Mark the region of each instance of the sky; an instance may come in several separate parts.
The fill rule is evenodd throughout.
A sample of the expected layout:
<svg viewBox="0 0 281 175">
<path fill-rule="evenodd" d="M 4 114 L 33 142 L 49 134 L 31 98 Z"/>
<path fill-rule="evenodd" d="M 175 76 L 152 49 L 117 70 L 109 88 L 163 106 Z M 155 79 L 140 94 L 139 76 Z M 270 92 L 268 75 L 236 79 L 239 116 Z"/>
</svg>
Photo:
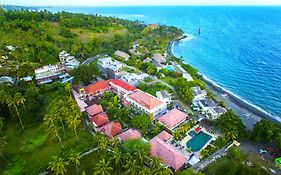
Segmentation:
<svg viewBox="0 0 281 175">
<path fill-rule="evenodd" d="M 281 5 L 281 0 L 0 0 L 0 4 L 23 5 L 28 6 L 33 5 L 31 6 L 50 5 L 73 6 L 126 6 L 149 5 Z"/>
</svg>

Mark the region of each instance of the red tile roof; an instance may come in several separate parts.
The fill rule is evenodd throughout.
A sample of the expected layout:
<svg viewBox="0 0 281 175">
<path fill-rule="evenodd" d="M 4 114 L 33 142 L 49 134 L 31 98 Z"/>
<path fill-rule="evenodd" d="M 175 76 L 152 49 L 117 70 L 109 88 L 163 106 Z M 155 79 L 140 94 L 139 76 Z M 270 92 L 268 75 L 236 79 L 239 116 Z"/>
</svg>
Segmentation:
<svg viewBox="0 0 281 175">
<path fill-rule="evenodd" d="M 132 139 L 138 139 L 142 137 L 141 133 L 140 133 L 136 130 L 130 129 L 126 131 L 121 133 L 118 137 L 123 141 L 129 140 Z"/>
<path fill-rule="evenodd" d="M 172 136 L 172 135 L 165 131 L 163 131 L 156 136 L 157 137 L 163 141 L 165 142 L 174 136 Z"/>
<path fill-rule="evenodd" d="M 109 89 L 109 84 L 110 80 L 105 80 L 107 81 L 99 81 L 92 84 L 84 88 L 87 95 L 93 95 L 99 92 L 101 92 L 105 91 Z"/>
<path fill-rule="evenodd" d="M 121 80 L 117 79 L 112 79 L 110 82 L 116 86 L 118 86 L 128 91 L 133 91 L 137 89 L 133 86 L 132 86 L 129 84 Z"/>
<path fill-rule="evenodd" d="M 109 122 L 108 117 L 106 114 L 99 114 L 97 115 L 96 115 L 90 118 L 91 122 L 95 124 L 94 125 L 98 128 L 108 123 Z"/>
<path fill-rule="evenodd" d="M 140 91 L 142 90 L 137 90 L 135 91 L 130 96 L 129 94 L 129 98 L 130 98 L 144 107 L 150 110 L 151 109 L 152 109 L 162 104 L 163 102 L 155 97 L 147 93 Z"/>
<path fill-rule="evenodd" d="M 102 132 L 104 132 L 105 135 L 111 138 L 116 136 L 117 135 L 122 132 L 122 127 L 120 123 L 118 122 L 109 122 L 111 123 L 107 124 L 100 128 L 101 133 Z"/>
<path fill-rule="evenodd" d="M 188 116 L 188 115 L 175 108 L 173 109 L 167 113 L 162 116 L 158 118 L 158 120 L 170 129 L 174 128 L 176 126 L 182 122 L 185 121 Z"/>
<path fill-rule="evenodd" d="M 86 112 L 91 116 L 97 115 L 98 114 L 102 112 L 103 112 L 102 106 L 101 105 L 97 105 L 95 104 L 86 108 L 85 109 Z"/>
<path fill-rule="evenodd" d="M 151 156 L 156 156 L 160 158 L 166 165 L 171 167 L 176 171 L 178 170 L 187 162 L 188 158 L 183 155 L 170 145 L 165 142 L 162 140 L 157 136 L 150 141 L 151 147 Z"/>
</svg>

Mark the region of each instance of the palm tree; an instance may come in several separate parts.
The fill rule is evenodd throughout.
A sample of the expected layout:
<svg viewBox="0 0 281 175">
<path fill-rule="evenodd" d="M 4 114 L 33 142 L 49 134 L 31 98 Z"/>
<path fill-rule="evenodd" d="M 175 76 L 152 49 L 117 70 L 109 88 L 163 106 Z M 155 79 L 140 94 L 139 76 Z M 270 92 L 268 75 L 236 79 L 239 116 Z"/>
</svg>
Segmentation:
<svg viewBox="0 0 281 175">
<path fill-rule="evenodd" d="M 4 135 L 3 130 L 2 130 L 4 126 L 4 121 L 3 123 L 4 118 L 0 117 L 0 131 L 3 137 Z"/>
<path fill-rule="evenodd" d="M 47 114 L 47 115 L 44 116 L 43 121 L 44 119 L 44 124 L 47 132 L 53 139 L 56 138 L 58 139 L 62 148 L 64 148 L 64 146 L 60 137 L 60 129 L 57 125 L 57 123 L 56 118 L 52 116 Z"/>
<path fill-rule="evenodd" d="M 0 157 L 4 157 L 3 156 L 4 149 L 7 144 L 6 139 L 6 137 L 0 137 Z"/>
<path fill-rule="evenodd" d="M 74 131 L 76 138 L 76 139 L 79 144 L 79 141 L 77 133 L 77 128 L 80 124 L 81 122 L 81 120 L 76 117 L 68 117 L 66 121 L 68 125 L 68 127 Z"/>
<path fill-rule="evenodd" d="M 70 93 L 69 94 L 70 97 L 71 95 L 71 84 L 70 83 L 66 83 L 64 87 L 66 92 Z"/>
<path fill-rule="evenodd" d="M 119 170 L 117 171 L 120 171 L 120 167 L 122 162 L 122 154 L 118 148 L 114 148 L 112 151 L 112 154 L 110 160 L 113 166 Z"/>
<path fill-rule="evenodd" d="M 100 134 L 98 134 L 96 138 L 97 142 L 98 140 L 99 149 L 103 151 L 105 151 L 107 148 L 108 144 L 108 140 L 104 135 Z"/>
<path fill-rule="evenodd" d="M 119 145 L 120 141 L 117 137 L 113 137 L 115 138 L 110 139 L 110 144 L 112 147 L 113 148 L 117 148 Z"/>
<path fill-rule="evenodd" d="M 17 104 L 22 105 L 23 105 L 23 106 L 26 111 L 25 103 L 25 99 L 22 95 L 21 93 L 17 93 L 16 92 L 15 97 L 17 100 Z"/>
<path fill-rule="evenodd" d="M 78 166 L 80 163 L 80 161 L 81 157 L 79 152 L 72 152 L 70 155 L 69 160 L 73 163 L 75 163 L 76 169 L 76 171 L 77 175 L 79 174 Z"/>
<path fill-rule="evenodd" d="M 15 108 L 16 112 L 22 128 L 24 131 L 24 128 L 21 118 L 19 114 L 18 108 L 17 107 L 18 101 L 17 97 L 16 99 L 14 95 L 14 97 L 8 96 L 7 101 L 8 107 L 11 109 L 13 106 Z"/>
<path fill-rule="evenodd" d="M 237 139 L 238 135 L 238 131 L 236 130 L 232 131 L 228 131 L 224 133 L 226 134 L 224 134 L 228 141 L 229 140 L 233 140 Z"/>
<path fill-rule="evenodd" d="M 56 175 L 62 174 L 62 175 L 66 173 L 67 172 L 66 167 L 69 164 L 63 160 L 65 159 L 56 156 L 52 156 L 53 160 L 53 161 L 49 163 L 48 169 L 49 169 Z"/>
<path fill-rule="evenodd" d="M 125 165 L 124 166 L 125 172 L 123 173 L 129 175 L 134 174 L 138 174 L 141 168 L 137 161 L 134 159 L 135 160 L 130 159 L 128 160 L 127 160 Z"/>
<path fill-rule="evenodd" d="M 107 162 L 106 163 L 105 159 L 103 159 L 98 162 L 93 170 L 94 170 L 93 175 L 110 175 L 113 170 L 113 168 L 109 166 L 110 162 L 109 161 Z"/>
</svg>

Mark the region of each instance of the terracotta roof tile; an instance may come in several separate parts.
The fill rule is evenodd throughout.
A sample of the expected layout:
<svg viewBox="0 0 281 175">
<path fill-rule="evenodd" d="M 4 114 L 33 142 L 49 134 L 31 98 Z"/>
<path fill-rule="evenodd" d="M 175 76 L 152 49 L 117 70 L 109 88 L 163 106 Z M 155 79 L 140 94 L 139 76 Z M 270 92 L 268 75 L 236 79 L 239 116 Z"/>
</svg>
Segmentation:
<svg viewBox="0 0 281 175">
<path fill-rule="evenodd" d="M 104 132 L 105 135 L 111 138 L 116 136 L 117 135 L 122 132 L 122 127 L 120 123 L 118 122 L 111 122 L 107 124 L 100 128 L 101 133 L 102 132 Z"/>
<path fill-rule="evenodd" d="M 130 129 L 126 131 L 121 133 L 118 137 L 123 141 L 129 140 L 132 139 L 138 139 L 142 137 L 141 134 L 142 133 L 140 133 L 136 130 Z"/>
<path fill-rule="evenodd" d="M 98 114 L 102 112 L 103 112 L 102 106 L 101 105 L 97 105 L 95 104 L 86 108 L 85 109 L 86 112 L 91 116 L 97 115 Z"/>
<path fill-rule="evenodd" d="M 144 107 L 150 110 L 164 103 L 165 102 L 163 102 L 155 97 L 151 95 L 140 90 L 136 90 L 135 92 L 130 95 L 129 94 L 129 98 L 130 98 Z"/>
<path fill-rule="evenodd" d="M 94 122 L 94 125 L 98 128 L 108 123 L 109 122 L 108 117 L 106 114 L 98 114 L 94 116 L 90 119 L 93 124 Z"/>
<path fill-rule="evenodd" d="M 112 79 L 110 82 L 116 86 L 118 86 L 128 91 L 133 91 L 137 89 L 133 86 L 132 86 L 129 84 L 121 80 L 117 79 Z"/>
<path fill-rule="evenodd" d="M 156 136 L 157 137 L 163 141 L 165 142 L 174 136 L 172 136 L 172 135 L 165 131 L 163 131 Z"/>
<path fill-rule="evenodd" d="M 92 84 L 84 88 L 87 95 L 91 95 L 96 94 L 96 93 L 105 91 L 109 89 L 109 84 L 110 80 L 106 80 L 108 81 L 99 81 Z"/>
<path fill-rule="evenodd" d="M 174 128 L 177 125 L 185 120 L 188 116 L 188 115 L 175 108 L 173 109 L 167 113 L 162 116 L 158 118 L 158 120 L 170 129 Z"/>
</svg>

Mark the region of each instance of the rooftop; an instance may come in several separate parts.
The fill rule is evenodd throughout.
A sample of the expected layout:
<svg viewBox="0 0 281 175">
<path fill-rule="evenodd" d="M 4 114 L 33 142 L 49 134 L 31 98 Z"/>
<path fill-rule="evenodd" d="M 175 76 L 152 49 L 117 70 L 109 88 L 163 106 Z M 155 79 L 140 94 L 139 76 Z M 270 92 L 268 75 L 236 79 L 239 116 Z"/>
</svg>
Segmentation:
<svg viewBox="0 0 281 175">
<path fill-rule="evenodd" d="M 164 56 L 161 56 L 163 55 L 159 53 L 156 53 L 153 55 L 153 59 L 161 63 L 162 63 L 166 62 L 166 60 Z"/>
<path fill-rule="evenodd" d="M 216 107 L 217 106 L 215 102 L 209 99 L 202 99 L 204 100 L 199 100 L 200 103 L 205 107 Z"/>
<path fill-rule="evenodd" d="M 173 136 L 167 132 L 165 131 L 163 131 L 156 136 L 157 137 L 161 140 L 165 142 L 172 138 Z"/>
<path fill-rule="evenodd" d="M 130 96 L 129 94 L 129 98 L 130 98 L 144 107 L 150 110 L 151 109 L 152 109 L 162 104 L 163 102 L 155 97 L 151 95 L 140 90 L 139 90 L 134 91 Z"/>
<path fill-rule="evenodd" d="M 116 50 L 114 54 L 125 59 L 129 59 L 130 57 L 131 56 L 126 53 L 118 50 L 117 51 Z"/>
<path fill-rule="evenodd" d="M 138 139 L 142 137 L 141 133 L 136 130 L 132 129 L 130 129 L 126 131 L 121 133 L 118 137 L 123 141 L 129 140 L 132 139 Z"/>
<path fill-rule="evenodd" d="M 151 147 L 151 156 L 156 156 L 163 160 L 166 165 L 171 167 L 176 171 L 180 169 L 186 162 L 188 159 L 174 148 L 173 147 L 162 140 L 157 136 L 150 141 Z"/>
<path fill-rule="evenodd" d="M 101 133 L 102 132 L 104 132 L 105 135 L 111 138 L 116 136 L 117 135 L 122 132 L 122 127 L 120 123 L 118 122 L 111 122 L 107 124 L 100 128 Z"/>
<path fill-rule="evenodd" d="M 106 114 L 98 114 L 90 118 L 90 121 L 95 124 L 96 127 L 98 128 L 108 123 L 109 122 L 108 117 Z"/>
<path fill-rule="evenodd" d="M 179 124 L 187 119 L 188 115 L 182 112 L 175 108 L 173 109 L 167 113 L 162 116 L 158 118 L 158 120 L 170 129 L 172 129 Z"/>
<path fill-rule="evenodd" d="M 110 82 L 110 84 L 115 84 L 113 85 L 118 86 L 124 89 L 125 90 L 129 91 L 133 91 L 137 89 L 133 86 L 132 86 L 129 84 L 121 80 L 117 79 L 112 79 Z"/>
<path fill-rule="evenodd" d="M 102 106 L 101 105 L 97 105 L 95 104 L 86 108 L 85 109 L 86 112 L 91 116 L 97 115 L 98 114 L 102 112 L 103 112 Z"/>
<path fill-rule="evenodd" d="M 98 92 L 107 90 L 109 87 L 109 80 L 105 81 L 98 81 L 86 87 L 85 86 L 85 90 L 86 94 L 94 94 Z"/>
</svg>

